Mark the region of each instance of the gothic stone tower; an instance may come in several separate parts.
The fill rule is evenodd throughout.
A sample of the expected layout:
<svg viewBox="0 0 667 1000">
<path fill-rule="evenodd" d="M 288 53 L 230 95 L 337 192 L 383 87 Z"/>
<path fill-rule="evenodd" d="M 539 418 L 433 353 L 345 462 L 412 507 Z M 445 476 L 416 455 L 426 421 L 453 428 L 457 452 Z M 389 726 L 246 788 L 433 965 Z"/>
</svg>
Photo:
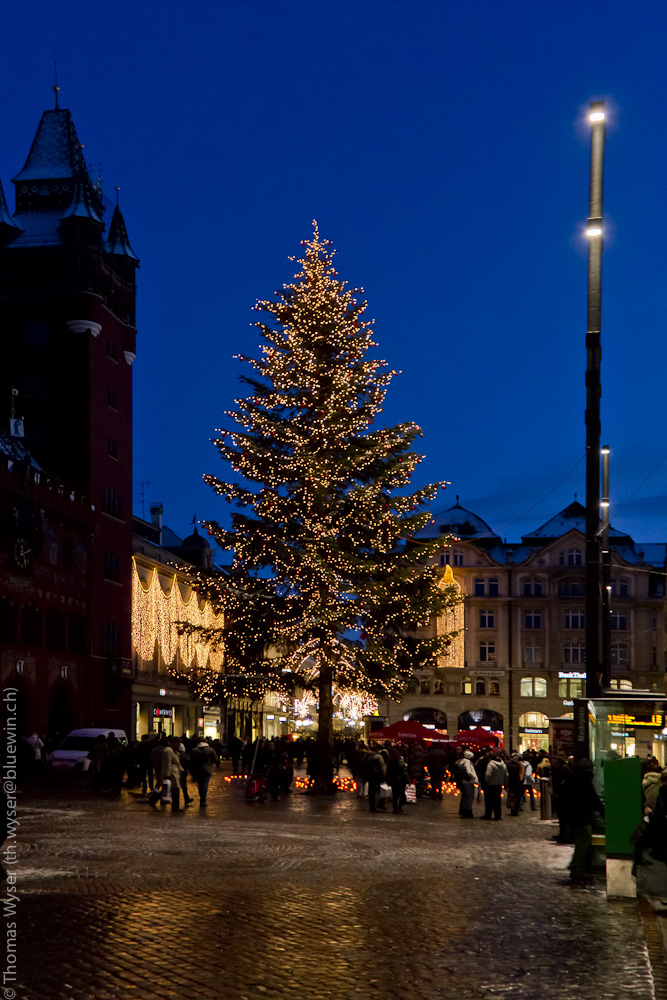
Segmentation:
<svg viewBox="0 0 667 1000">
<path fill-rule="evenodd" d="M 89 176 L 70 110 L 59 109 L 56 91 L 56 108 L 43 113 L 26 162 L 15 178 L 15 212 L 11 216 L 0 185 L 0 331 L 4 361 L 0 369 L 0 417 L 6 426 L 12 400 L 18 417 L 24 418 L 25 446 L 42 471 L 37 484 L 60 482 L 57 491 L 87 497 L 87 539 L 83 555 L 76 525 L 48 513 L 48 506 L 33 500 L 30 515 L 34 538 L 20 541 L 27 554 L 17 565 L 7 538 L 8 569 L 21 575 L 17 601 L 59 602 L 85 578 L 85 660 L 73 677 L 68 721 L 80 724 L 128 726 L 129 716 L 129 676 L 131 667 L 132 423 L 132 366 L 135 356 L 135 273 L 139 263 L 130 245 L 121 211 L 116 205 L 106 234 L 102 192 Z M 34 641 L 41 642 L 47 671 L 53 666 L 47 628 Z M 29 714 L 33 725 L 54 725 L 45 707 Z M 42 699 L 49 685 L 47 677 L 34 678 L 33 696 Z M 16 629 L 17 655 L 24 654 L 21 606 Z M 67 658 L 69 638 L 66 625 L 59 659 Z M 20 520 L 16 501 L 7 516 Z M 78 561 L 79 580 L 67 575 Z M 72 548 L 81 555 L 73 561 Z"/>
</svg>

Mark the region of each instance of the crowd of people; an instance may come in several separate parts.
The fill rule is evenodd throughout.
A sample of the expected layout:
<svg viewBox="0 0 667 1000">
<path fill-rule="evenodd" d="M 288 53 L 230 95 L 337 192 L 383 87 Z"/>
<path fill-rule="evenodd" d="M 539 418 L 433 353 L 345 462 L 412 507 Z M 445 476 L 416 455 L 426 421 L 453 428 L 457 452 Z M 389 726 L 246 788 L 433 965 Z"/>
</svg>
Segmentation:
<svg viewBox="0 0 667 1000">
<path fill-rule="evenodd" d="M 359 799 L 367 799 L 370 812 L 386 811 L 390 803 L 394 814 L 402 815 L 406 802 L 429 798 L 442 801 L 445 782 L 454 782 L 459 792 L 459 817 L 464 820 L 474 819 L 475 804 L 482 807 L 478 819 L 497 822 L 503 819 L 503 794 L 508 817 L 537 808 L 536 785 L 543 778 L 559 825 L 554 841 L 575 847 L 569 870 L 573 883 L 585 882 L 591 878 L 592 834 L 597 815 L 603 817 L 605 808 L 594 787 L 592 761 L 551 755 L 542 749 L 510 754 L 494 746 L 476 750 L 433 742 L 378 743 L 335 738 L 328 772 L 336 775 L 346 763 Z M 210 779 L 225 752 L 231 757 L 233 774 L 248 781 L 247 797 L 278 799 L 291 794 L 295 771 L 305 765 L 308 791 L 314 791 L 322 766 L 317 740 L 307 735 L 291 741 L 285 737 L 249 739 L 232 736 L 227 748 L 212 738 L 147 734 L 128 746 L 112 734 L 98 737 L 89 753 L 88 775 L 94 788 L 119 798 L 122 785 L 139 791 L 151 807 L 169 806 L 178 814 L 198 800 L 199 808 L 206 809 Z M 653 857 L 667 863 L 667 771 L 654 756 L 642 760 L 642 788 L 645 818 L 637 835 L 637 863 L 641 863 L 642 851 L 649 851 Z M 28 770 L 43 767 L 48 756 L 48 742 L 33 732 L 21 744 Z"/>
</svg>

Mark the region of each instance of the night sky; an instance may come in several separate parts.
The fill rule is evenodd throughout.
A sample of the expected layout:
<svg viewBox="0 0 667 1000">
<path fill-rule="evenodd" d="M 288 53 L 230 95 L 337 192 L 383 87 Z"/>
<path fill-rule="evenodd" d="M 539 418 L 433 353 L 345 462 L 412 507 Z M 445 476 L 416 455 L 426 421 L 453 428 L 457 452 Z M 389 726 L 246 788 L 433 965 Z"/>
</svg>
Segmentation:
<svg viewBox="0 0 667 1000">
<path fill-rule="evenodd" d="M 640 541 L 667 540 L 667 448 L 665 396 L 666 65 L 667 5 L 662 2 L 469 0 L 211 0 L 189 3 L 115 0 L 112 4 L 24 0 L 3 12 L 2 105 L 0 109 L 0 178 L 13 211 L 13 177 L 24 163 L 42 111 L 53 106 L 54 56 L 57 60 L 61 107 L 69 107 L 94 175 L 102 163 L 105 195 L 112 205 L 117 184 L 131 242 L 140 259 L 137 358 L 134 367 L 134 480 L 145 481 L 145 501 L 163 500 L 167 525 L 184 535 L 192 518 L 224 517 L 223 505 L 201 480 L 204 473 L 227 474 L 210 440 L 239 393 L 237 353 L 259 353 L 251 306 L 291 279 L 294 256 L 317 218 L 322 235 L 334 242 L 340 276 L 365 289 L 381 357 L 400 371 L 387 396 L 386 424 L 414 420 L 422 426 L 424 455 L 414 486 L 443 478 L 452 482 L 433 512 L 455 503 L 455 495 L 509 541 L 545 522 L 577 495 L 584 502 L 584 405 L 587 248 L 582 232 L 588 209 L 589 132 L 585 117 L 590 100 L 606 99 L 611 116 L 606 147 L 602 346 L 602 440 L 611 445 L 612 524 Z M 133 509 L 142 515 L 141 488 L 136 485 Z"/>
</svg>

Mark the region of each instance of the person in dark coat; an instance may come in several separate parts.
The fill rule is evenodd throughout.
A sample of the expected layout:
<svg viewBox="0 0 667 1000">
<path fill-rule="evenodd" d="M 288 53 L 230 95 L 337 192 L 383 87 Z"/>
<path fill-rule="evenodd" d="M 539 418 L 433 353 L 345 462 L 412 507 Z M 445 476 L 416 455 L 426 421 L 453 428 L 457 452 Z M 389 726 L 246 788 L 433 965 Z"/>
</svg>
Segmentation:
<svg viewBox="0 0 667 1000">
<path fill-rule="evenodd" d="M 379 800 L 380 785 L 386 780 L 386 762 L 381 752 L 376 747 L 369 756 L 368 761 L 368 789 L 369 807 L 371 812 L 377 812 L 378 808 L 385 809 L 384 803 Z"/>
<path fill-rule="evenodd" d="M 438 800 L 443 800 L 442 786 L 446 769 L 448 764 L 448 755 L 445 749 L 440 745 L 435 742 L 427 752 L 425 758 L 426 766 L 428 770 L 432 788 L 431 797 Z"/>
<path fill-rule="evenodd" d="M 238 775 L 241 756 L 243 748 L 243 741 L 235 734 L 231 737 L 229 745 L 232 762 L 233 775 Z"/>
<path fill-rule="evenodd" d="M 389 753 L 389 759 L 387 763 L 386 779 L 392 790 L 393 812 L 396 814 L 403 813 L 403 806 L 406 800 L 405 790 L 409 779 L 408 768 L 405 760 L 397 747 L 392 747 Z"/>
<path fill-rule="evenodd" d="M 507 762 L 508 780 L 507 788 L 508 798 L 508 807 L 512 816 L 518 816 L 519 807 L 523 793 L 523 784 L 524 768 L 518 754 L 514 753 Z"/>
<path fill-rule="evenodd" d="M 561 806 L 564 816 L 572 828 L 574 841 L 574 852 L 569 866 L 571 882 L 576 883 L 584 883 L 590 879 L 592 870 L 592 832 L 595 812 L 604 817 L 604 807 L 594 787 L 593 780 L 594 765 L 590 759 L 584 759 L 577 763 L 561 788 Z"/>
<path fill-rule="evenodd" d="M 201 738 L 191 750 L 189 765 L 191 775 L 197 783 L 200 804 L 200 808 L 206 808 L 208 789 L 213 768 L 216 764 L 216 755 L 214 750 L 205 739 Z"/>
</svg>

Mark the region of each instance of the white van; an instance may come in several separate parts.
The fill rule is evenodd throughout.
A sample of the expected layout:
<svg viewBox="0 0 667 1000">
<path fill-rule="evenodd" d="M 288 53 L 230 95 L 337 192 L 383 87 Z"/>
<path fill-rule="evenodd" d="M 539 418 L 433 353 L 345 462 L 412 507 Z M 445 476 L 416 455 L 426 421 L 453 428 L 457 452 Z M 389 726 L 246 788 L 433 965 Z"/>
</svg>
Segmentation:
<svg viewBox="0 0 667 1000">
<path fill-rule="evenodd" d="M 108 728 L 84 728 L 71 731 L 58 748 L 48 755 L 47 760 L 50 766 L 56 769 L 87 771 L 90 765 L 88 754 L 99 736 L 102 735 L 106 737 L 112 732 L 120 743 L 127 745 L 127 737 L 124 729 Z"/>
</svg>

